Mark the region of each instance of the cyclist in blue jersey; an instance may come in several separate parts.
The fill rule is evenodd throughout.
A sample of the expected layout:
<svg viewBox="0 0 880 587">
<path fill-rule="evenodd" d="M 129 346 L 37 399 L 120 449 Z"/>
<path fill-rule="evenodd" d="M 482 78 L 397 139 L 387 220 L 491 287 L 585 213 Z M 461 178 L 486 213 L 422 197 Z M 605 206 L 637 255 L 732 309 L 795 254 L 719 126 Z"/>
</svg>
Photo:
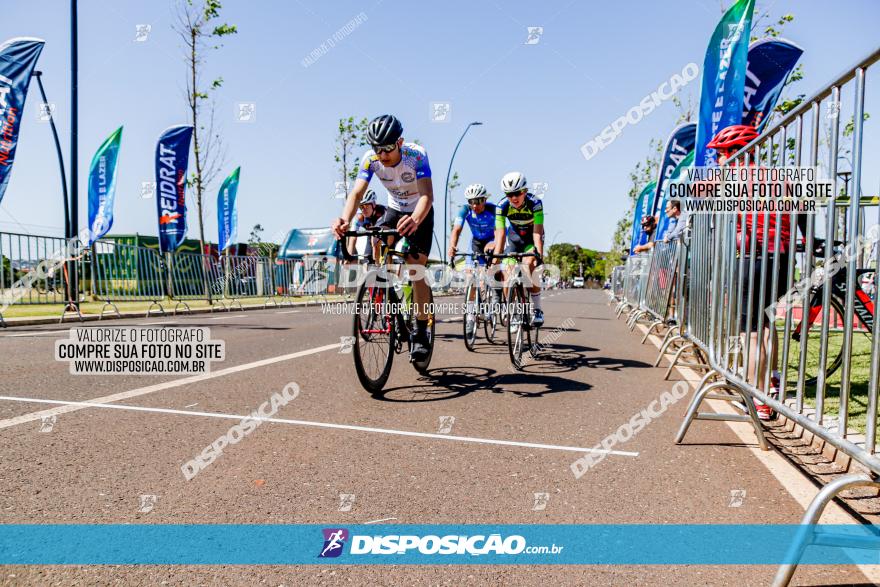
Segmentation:
<svg viewBox="0 0 880 587">
<path fill-rule="evenodd" d="M 403 142 L 403 126 L 395 116 L 386 114 L 372 120 L 367 127 L 367 141 L 372 147 L 362 156 L 360 169 L 355 183 L 348 196 L 340 217 L 334 220 L 331 227 L 338 239 L 342 238 L 367 190 L 373 175 L 377 176 L 388 192 L 388 201 L 386 213 L 376 222 L 376 226 L 398 230 L 400 234 L 406 237 L 410 245 L 406 263 L 426 265 L 433 237 L 433 191 L 430 167 L 425 149 L 417 144 Z M 428 331 L 430 290 L 423 276 L 413 280 L 414 307 L 417 325 L 411 348 L 411 359 L 415 361 L 424 360 L 430 352 Z"/>
<path fill-rule="evenodd" d="M 450 245 L 448 251 L 448 258 L 452 259 L 456 253 L 458 241 L 465 223 L 469 226 L 472 235 L 471 244 L 471 252 L 475 255 L 491 252 L 494 246 L 495 211 L 495 205 L 487 202 L 488 192 L 482 184 L 477 183 L 467 186 L 465 194 L 468 204 L 461 207 L 455 219 L 450 238 Z M 485 265 L 485 259 L 477 259 L 478 264 Z M 472 266 L 473 262 L 469 258 L 468 267 Z"/>
<path fill-rule="evenodd" d="M 457 249 L 457 245 L 465 223 L 469 226 L 471 233 L 471 251 L 475 257 L 467 258 L 466 265 L 468 274 L 474 265 L 487 266 L 487 258 L 476 256 L 486 253 L 491 253 L 494 248 L 496 206 L 491 203 L 487 203 L 488 193 L 486 189 L 482 184 L 476 183 L 468 186 L 465 191 L 465 196 L 468 204 L 461 207 L 454 221 L 448 252 L 448 259 L 453 259 Z M 497 304 L 502 298 L 502 291 L 500 286 L 492 285 L 491 289 L 493 296 L 492 303 Z M 500 273 L 495 281 L 489 283 L 500 284 L 501 278 Z"/>
</svg>

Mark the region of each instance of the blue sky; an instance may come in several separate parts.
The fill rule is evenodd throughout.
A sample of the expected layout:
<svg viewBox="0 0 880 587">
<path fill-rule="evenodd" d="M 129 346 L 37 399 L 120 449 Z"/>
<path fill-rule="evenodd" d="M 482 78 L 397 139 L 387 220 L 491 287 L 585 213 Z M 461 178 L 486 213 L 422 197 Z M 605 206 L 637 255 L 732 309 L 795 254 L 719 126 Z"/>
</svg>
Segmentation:
<svg viewBox="0 0 880 587">
<path fill-rule="evenodd" d="M 719 0 L 512 2 L 491 1 L 406 3 L 385 1 L 335 2 L 224 0 L 223 19 L 240 30 L 207 56 L 206 80 L 221 74 L 226 82 L 217 94 L 217 114 L 229 155 L 224 174 L 242 165 L 239 195 L 239 240 L 245 240 L 252 225 L 262 223 L 267 239 L 293 227 L 325 226 L 337 215 L 342 202 L 332 198 L 337 172 L 333 158 L 336 121 L 343 116 L 371 117 L 389 111 L 403 120 L 407 139 L 417 138 L 429 152 L 436 194 L 442 194 L 449 159 L 459 135 L 470 120 L 485 122 L 468 133 L 454 162 L 464 184 L 453 196 L 459 202 L 465 184 L 480 181 L 497 197 L 500 177 L 509 170 L 523 170 L 530 182 L 547 182 L 545 201 L 548 240 L 608 250 L 615 223 L 627 206 L 628 172 L 645 154 L 650 138 L 667 136 L 678 114 L 671 102 L 662 105 L 588 162 L 578 148 L 691 61 L 701 65 L 709 36 L 720 16 Z M 152 180 L 155 142 L 164 128 L 188 121 L 184 92 L 186 71 L 175 32 L 172 0 L 134 1 L 86 0 L 80 1 L 80 226 L 86 226 L 87 167 L 96 148 L 118 125 L 124 125 L 113 233 L 156 234 L 155 200 L 140 198 L 140 182 Z M 801 45 L 806 76 L 797 91 L 810 94 L 876 46 L 880 4 L 874 0 L 758 0 L 775 17 L 790 11 L 796 16 L 783 35 Z M 38 93 L 35 85 L 29 94 L 15 166 L 0 211 L 0 230 L 59 235 L 63 225 L 56 159 L 49 126 L 38 121 Z M 3 0 L 0 39 L 31 35 L 47 40 L 39 63 L 67 154 L 69 122 L 68 2 Z M 333 33 L 363 12 L 367 19 L 308 68 L 300 62 Z M 210 188 L 205 237 L 216 242 L 216 194 L 220 179 Z M 451 123 L 431 122 L 431 102 L 451 103 Z M 236 103 L 255 102 L 256 122 L 236 122 Z M 545 28 L 538 44 L 525 44 L 530 25 Z M 152 26 L 146 42 L 134 42 L 138 23 Z M 682 98 L 699 98 L 699 78 L 684 88 Z M 197 237 L 194 206 L 190 205 L 190 237 Z M 863 186 L 875 193 L 875 180 Z"/>
</svg>

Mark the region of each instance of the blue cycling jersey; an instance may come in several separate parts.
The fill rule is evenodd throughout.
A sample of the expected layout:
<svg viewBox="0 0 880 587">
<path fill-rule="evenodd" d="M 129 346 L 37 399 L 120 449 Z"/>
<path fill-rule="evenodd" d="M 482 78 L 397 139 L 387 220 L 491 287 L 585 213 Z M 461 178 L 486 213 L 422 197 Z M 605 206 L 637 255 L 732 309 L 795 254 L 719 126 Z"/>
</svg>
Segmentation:
<svg viewBox="0 0 880 587">
<path fill-rule="evenodd" d="M 455 226 L 462 226 L 466 222 L 470 228 L 473 239 L 481 241 L 488 241 L 494 239 L 495 222 L 496 208 L 494 204 L 487 202 L 482 213 L 476 215 L 469 205 L 463 205 L 460 209 L 455 219 Z"/>
</svg>

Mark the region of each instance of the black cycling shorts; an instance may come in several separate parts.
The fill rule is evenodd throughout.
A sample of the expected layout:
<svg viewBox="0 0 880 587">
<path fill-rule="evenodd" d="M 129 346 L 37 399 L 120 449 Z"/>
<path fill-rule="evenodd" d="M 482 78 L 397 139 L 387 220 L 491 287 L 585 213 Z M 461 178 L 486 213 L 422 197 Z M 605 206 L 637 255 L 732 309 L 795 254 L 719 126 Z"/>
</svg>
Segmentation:
<svg viewBox="0 0 880 587">
<path fill-rule="evenodd" d="M 413 234 L 406 236 L 410 244 L 410 251 L 414 253 L 419 253 L 429 255 L 432 247 L 434 215 L 433 206 L 426 217 Z M 389 208 L 382 217 L 377 222 L 377 226 L 395 230 L 399 221 L 403 216 L 411 215 L 411 213 L 396 211 Z"/>
<path fill-rule="evenodd" d="M 467 265 L 470 266 L 474 263 L 482 266 L 486 265 L 485 249 L 486 245 L 494 241 L 491 240 L 485 240 L 471 239 L 471 252 L 476 256 L 468 261 Z M 477 257 L 478 254 L 482 257 Z"/>
</svg>

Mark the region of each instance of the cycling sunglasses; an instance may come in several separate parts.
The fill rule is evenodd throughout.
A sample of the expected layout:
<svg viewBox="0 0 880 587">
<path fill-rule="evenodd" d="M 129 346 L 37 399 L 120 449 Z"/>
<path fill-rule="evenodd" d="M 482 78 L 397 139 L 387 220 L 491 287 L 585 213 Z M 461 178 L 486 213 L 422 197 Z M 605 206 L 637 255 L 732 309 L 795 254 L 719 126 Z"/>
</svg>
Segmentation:
<svg viewBox="0 0 880 587">
<path fill-rule="evenodd" d="M 473 205 L 477 205 L 483 203 L 485 203 L 487 199 L 486 197 L 478 197 L 480 198 L 476 198 L 467 200 L 469 204 Z"/>
<path fill-rule="evenodd" d="M 397 143 L 391 145 L 377 146 L 372 146 L 373 150 L 375 154 L 384 153 L 390 153 L 397 149 L 398 147 Z"/>
<path fill-rule="evenodd" d="M 512 198 L 522 196 L 524 196 L 528 190 L 524 189 L 514 192 L 507 193 L 504 195 L 508 198 Z"/>
</svg>

